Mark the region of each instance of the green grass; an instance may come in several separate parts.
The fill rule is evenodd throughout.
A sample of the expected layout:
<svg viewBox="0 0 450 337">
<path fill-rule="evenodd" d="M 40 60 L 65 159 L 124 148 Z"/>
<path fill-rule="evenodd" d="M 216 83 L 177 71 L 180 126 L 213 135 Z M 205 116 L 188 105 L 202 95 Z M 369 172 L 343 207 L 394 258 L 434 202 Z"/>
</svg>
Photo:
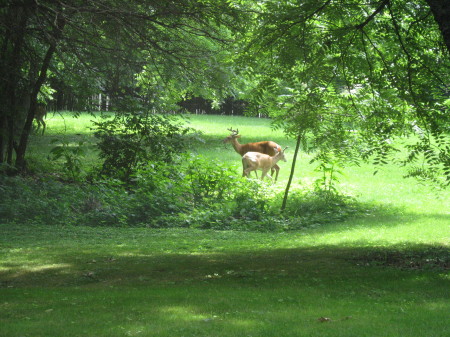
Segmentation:
<svg viewBox="0 0 450 337">
<path fill-rule="evenodd" d="M 440 244 L 446 239 L 444 233 L 417 246 L 411 238 L 390 244 L 390 237 L 397 235 L 396 228 L 387 226 L 379 230 L 375 222 L 360 224 L 358 229 L 349 228 L 350 223 L 286 234 L 220 232 L 192 230 L 172 230 L 29 227 L 19 226 L 2 226 L 2 277 L 0 330 L 4 336 L 123 336 L 130 335 L 161 336 L 422 336 L 447 336 L 446 319 L 448 315 L 448 276 L 443 268 L 433 267 L 416 269 L 406 266 L 381 266 L 379 259 L 371 259 L 368 254 L 383 248 L 383 252 L 401 248 L 409 256 L 416 250 L 421 251 Z M 367 240 L 367 231 L 378 234 L 378 239 Z M 317 320 L 321 317 L 331 318 L 331 322 L 322 323 Z"/>
<path fill-rule="evenodd" d="M 371 165 L 348 168 L 339 188 L 368 204 L 368 213 L 344 222 L 312 227 L 295 232 L 266 233 L 179 229 L 60 227 L 20 224 L 0 224 L 0 336 L 318 336 L 446 336 L 450 334 L 448 323 L 449 301 L 448 246 L 450 239 L 450 192 L 437 192 L 412 180 L 404 180 L 400 169 L 388 164 L 374 177 Z M 243 142 L 270 139 L 293 148 L 293 141 L 285 138 L 282 132 L 270 130 L 269 120 L 239 117 L 213 116 L 191 116 L 192 126 L 202 130 L 206 141 L 194 150 L 200 154 L 240 165 L 239 157 L 229 145 L 226 149 L 220 141 L 228 135 L 227 127 L 239 128 Z M 295 176 L 295 185 L 309 185 L 316 174 L 309 162 L 310 157 L 302 152 Z M 82 116 L 65 136 L 77 138 L 71 132 L 79 133 L 89 139 L 89 117 Z M 63 132 L 54 115 L 48 122 L 49 127 L 46 136 L 34 138 L 44 143 Z M 288 176 L 289 163 L 283 163 L 279 187 L 283 188 Z M 34 156 L 42 155 L 44 150 L 33 148 Z"/>
</svg>

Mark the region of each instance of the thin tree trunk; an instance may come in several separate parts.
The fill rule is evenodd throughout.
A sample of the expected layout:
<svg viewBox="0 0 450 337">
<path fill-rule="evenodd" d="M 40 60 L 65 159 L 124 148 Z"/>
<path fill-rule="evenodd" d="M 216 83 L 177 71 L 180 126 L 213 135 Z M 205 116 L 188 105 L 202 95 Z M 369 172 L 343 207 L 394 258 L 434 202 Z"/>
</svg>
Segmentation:
<svg viewBox="0 0 450 337">
<path fill-rule="evenodd" d="M 29 133 L 30 135 L 33 120 L 35 115 L 35 111 L 37 106 L 37 96 L 46 78 L 49 66 L 58 42 L 61 37 L 63 29 L 65 25 L 65 20 L 61 13 L 57 13 L 56 26 L 54 27 L 55 33 L 53 40 L 52 40 L 45 56 L 41 67 L 39 76 L 33 88 L 30 99 L 30 105 L 25 124 L 22 131 L 19 144 L 16 151 L 16 161 L 15 165 L 18 170 L 23 171 L 25 168 L 25 154 L 28 143 Z"/>
<path fill-rule="evenodd" d="M 21 171 L 25 169 L 25 154 L 28 142 L 29 134 L 30 134 L 37 104 L 37 96 L 46 78 L 48 68 L 52 57 L 56 48 L 56 44 L 52 43 L 48 49 L 41 68 L 40 74 L 33 88 L 30 99 L 30 104 L 26 119 L 21 135 L 19 144 L 17 148 L 16 157 L 16 168 Z"/>
<path fill-rule="evenodd" d="M 288 196 L 293 177 L 295 171 L 295 167 L 298 154 L 301 142 L 303 138 L 304 133 L 303 131 L 299 131 L 299 133 L 297 137 L 296 147 L 294 152 L 294 156 L 293 156 L 291 169 L 289 179 L 287 184 L 286 187 L 282 204 L 281 209 L 282 213 L 285 209 L 287 204 Z"/>
</svg>

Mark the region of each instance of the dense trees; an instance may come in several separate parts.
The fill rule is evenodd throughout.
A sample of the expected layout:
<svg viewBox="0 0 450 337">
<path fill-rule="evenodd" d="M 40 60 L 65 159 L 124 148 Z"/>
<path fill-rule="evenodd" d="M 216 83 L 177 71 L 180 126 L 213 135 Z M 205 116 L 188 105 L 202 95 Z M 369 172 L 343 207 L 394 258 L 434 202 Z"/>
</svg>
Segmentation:
<svg viewBox="0 0 450 337">
<path fill-rule="evenodd" d="M 69 88 L 82 103 L 86 104 L 86 98 L 93 92 L 107 92 L 118 109 L 132 110 L 140 105 L 163 104 L 170 102 L 175 90 L 179 94 L 191 89 L 195 78 L 202 76 L 202 88 L 211 87 L 210 82 L 223 73 L 218 61 L 221 55 L 218 45 L 232 41 L 229 27 L 239 27 L 236 11 L 227 1 L 164 1 L 146 0 L 135 2 L 108 0 L 56 1 L 10 0 L 3 2 L 0 8 L 1 26 L 1 58 L 0 71 L 2 78 L 0 96 L 0 163 L 14 164 L 13 155 L 15 151 L 15 165 L 19 170 L 25 167 L 25 152 L 37 102 L 46 98 L 39 95 L 49 74 L 56 86 Z M 167 94 L 163 98 L 161 87 Z"/>
<path fill-rule="evenodd" d="M 392 139 L 415 134 L 417 141 L 408 144 L 408 152 L 395 160 L 408 165 L 410 175 L 432 180 L 441 187 L 450 183 L 449 106 L 450 61 L 449 8 L 445 1 L 427 0 L 334 1 L 330 0 L 258 1 L 175 0 L 170 2 L 151 0 L 132 1 L 102 0 L 59 1 L 7 0 L 0 6 L 1 28 L 0 161 L 22 170 L 25 166 L 25 152 L 37 102 L 48 100 L 54 89 L 71 93 L 80 109 L 88 109 L 89 97 L 94 93 L 107 93 L 116 110 L 171 110 L 179 99 L 195 95 L 218 102 L 229 95 L 247 99 L 249 111 L 259 111 L 271 116 L 276 124 L 298 140 L 298 150 L 302 142 L 305 149 L 314 148 L 324 169 L 366 158 L 380 165 L 398 153 Z"/>
</svg>

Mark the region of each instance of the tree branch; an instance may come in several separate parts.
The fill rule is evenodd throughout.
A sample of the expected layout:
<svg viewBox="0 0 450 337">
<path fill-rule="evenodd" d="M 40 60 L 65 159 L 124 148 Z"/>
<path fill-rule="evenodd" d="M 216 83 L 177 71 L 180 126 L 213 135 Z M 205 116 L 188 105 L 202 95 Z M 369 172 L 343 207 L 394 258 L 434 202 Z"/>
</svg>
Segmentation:
<svg viewBox="0 0 450 337">
<path fill-rule="evenodd" d="M 371 21 L 372 21 L 375 16 L 379 14 L 390 1 L 391 0 L 383 0 L 375 11 L 368 17 L 366 19 L 364 22 L 355 26 L 356 29 L 361 30 Z"/>
</svg>

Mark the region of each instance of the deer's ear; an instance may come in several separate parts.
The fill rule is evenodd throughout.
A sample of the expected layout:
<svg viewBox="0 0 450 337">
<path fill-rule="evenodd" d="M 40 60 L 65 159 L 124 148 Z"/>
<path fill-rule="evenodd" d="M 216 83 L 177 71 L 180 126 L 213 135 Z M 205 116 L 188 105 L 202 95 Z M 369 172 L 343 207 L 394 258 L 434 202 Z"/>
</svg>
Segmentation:
<svg viewBox="0 0 450 337">
<path fill-rule="evenodd" d="M 242 136 L 238 134 L 237 136 L 236 134 L 236 138 L 240 138 Z"/>
</svg>

